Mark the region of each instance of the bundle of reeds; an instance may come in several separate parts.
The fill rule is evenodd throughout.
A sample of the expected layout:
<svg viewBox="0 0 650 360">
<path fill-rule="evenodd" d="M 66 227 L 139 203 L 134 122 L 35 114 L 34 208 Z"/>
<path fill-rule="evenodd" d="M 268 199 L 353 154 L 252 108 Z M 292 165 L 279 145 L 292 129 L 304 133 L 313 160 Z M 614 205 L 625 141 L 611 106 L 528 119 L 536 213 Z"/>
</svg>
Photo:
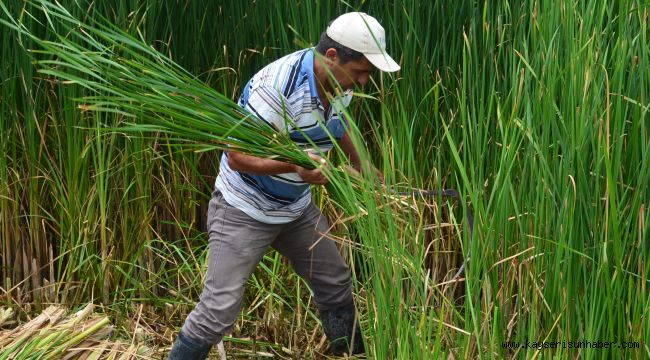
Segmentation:
<svg viewBox="0 0 650 360">
<path fill-rule="evenodd" d="M 66 84 L 76 84 L 86 89 L 86 96 L 78 100 L 78 108 L 84 111 L 112 113 L 124 116 L 124 125 L 103 130 L 137 133 L 143 136 L 159 133 L 167 134 L 168 141 L 201 151 L 231 149 L 242 153 L 286 161 L 308 166 L 314 166 L 306 153 L 298 151 L 298 146 L 287 137 L 280 134 L 262 121 L 251 121 L 252 114 L 244 114 L 236 103 L 196 78 L 159 51 L 107 21 L 90 17 L 86 23 L 72 16 L 62 4 L 36 0 L 32 3 L 36 14 L 27 12 L 26 16 L 44 15 L 47 21 L 46 27 L 51 27 L 56 38 L 53 42 L 39 37 L 22 22 L 12 18 L 1 22 L 18 32 L 20 37 L 28 38 L 39 46 L 35 49 L 26 49 L 34 55 L 40 72 Z M 4 4 L 0 4 L 6 15 L 11 14 Z"/>
<path fill-rule="evenodd" d="M 113 329 L 109 319 L 105 316 L 93 313 L 93 305 L 89 304 L 74 314 L 68 314 L 67 310 L 59 306 L 51 306 L 47 308 L 39 315 L 30 321 L 10 330 L 0 332 L 0 359 L 42 359 L 46 360 L 55 359 L 85 359 L 89 360 L 110 359 L 146 359 L 152 355 L 152 351 L 148 347 L 124 341 L 110 339 Z"/>
</svg>

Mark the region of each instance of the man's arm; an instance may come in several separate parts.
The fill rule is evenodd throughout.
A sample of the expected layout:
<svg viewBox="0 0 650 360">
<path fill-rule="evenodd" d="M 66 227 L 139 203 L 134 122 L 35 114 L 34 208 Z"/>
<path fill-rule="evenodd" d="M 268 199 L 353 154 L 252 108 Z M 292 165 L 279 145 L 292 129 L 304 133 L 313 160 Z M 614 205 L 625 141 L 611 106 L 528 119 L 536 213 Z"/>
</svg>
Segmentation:
<svg viewBox="0 0 650 360">
<path fill-rule="evenodd" d="M 236 171 L 257 175 L 273 175 L 296 172 L 306 183 L 317 185 L 325 185 L 328 181 L 320 169 L 309 169 L 296 165 L 275 160 L 256 157 L 235 152 L 229 150 L 228 155 L 228 164 L 230 168 Z M 316 155 L 310 154 L 310 157 L 320 163 L 320 157 Z"/>
</svg>

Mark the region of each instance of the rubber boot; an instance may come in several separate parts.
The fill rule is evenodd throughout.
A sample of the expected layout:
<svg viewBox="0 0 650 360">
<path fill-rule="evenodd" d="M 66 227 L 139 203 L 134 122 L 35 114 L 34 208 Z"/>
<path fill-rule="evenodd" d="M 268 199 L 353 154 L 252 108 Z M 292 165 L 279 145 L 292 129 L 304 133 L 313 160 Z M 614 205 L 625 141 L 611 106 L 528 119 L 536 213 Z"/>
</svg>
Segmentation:
<svg viewBox="0 0 650 360">
<path fill-rule="evenodd" d="M 321 311 L 321 317 L 323 329 L 330 342 L 327 353 L 331 355 L 342 356 L 345 352 L 349 355 L 365 353 L 365 349 L 359 323 L 356 317 L 356 311 L 353 302 L 348 305 L 341 306 L 330 310 Z"/>
<path fill-rule="evenodd" d="M 180 331 L 174 343 L 171 351 L 169 354 L 168 360 L 202 360 L 206 359 L 212 347 L 212 344 L 203 344 L 196 340 L 190 338 L 181 331 Z"/>
</svg>

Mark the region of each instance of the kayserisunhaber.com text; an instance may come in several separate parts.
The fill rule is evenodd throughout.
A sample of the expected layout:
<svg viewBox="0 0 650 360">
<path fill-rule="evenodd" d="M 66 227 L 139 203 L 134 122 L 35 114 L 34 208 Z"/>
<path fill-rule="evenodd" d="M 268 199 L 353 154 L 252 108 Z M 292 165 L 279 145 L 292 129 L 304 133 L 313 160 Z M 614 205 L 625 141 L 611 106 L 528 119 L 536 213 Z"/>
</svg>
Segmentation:
<svg viewBox="0 0 650 360">
<path fill-rule="evenodd" d="M 567 349 L 625 349 L 625 348 L 636 349 L 640 348 L 640 343 L 636 341 L 600 341 L 602 340 L 594 341 L 585 340 L 573 341 L 514 341 L 502 342 L 502 348 L 516 349 L 517 348 L 544 349 L 556 349 L 560 348 Z"/>
</svg>

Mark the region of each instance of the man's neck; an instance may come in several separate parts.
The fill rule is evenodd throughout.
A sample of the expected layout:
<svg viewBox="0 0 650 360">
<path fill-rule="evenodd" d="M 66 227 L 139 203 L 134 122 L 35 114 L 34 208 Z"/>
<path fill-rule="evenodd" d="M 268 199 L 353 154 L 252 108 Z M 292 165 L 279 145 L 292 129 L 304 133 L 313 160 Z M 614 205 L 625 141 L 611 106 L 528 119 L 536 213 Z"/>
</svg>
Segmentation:
<svg viewBox="0 0 650 360">
<path fill-rule="evenodd" d="M 319 59 L 317 54 L 315 54 L 313 67 L 314 71 L 314 76 L 317 88 L 317 93 L 320 100 L 326 112 L 329 107 L 329 96 L 331 96 L 332 91 L 328 78 L 327 69 L 325 68 L 324 59 Z"/>
</svg>

